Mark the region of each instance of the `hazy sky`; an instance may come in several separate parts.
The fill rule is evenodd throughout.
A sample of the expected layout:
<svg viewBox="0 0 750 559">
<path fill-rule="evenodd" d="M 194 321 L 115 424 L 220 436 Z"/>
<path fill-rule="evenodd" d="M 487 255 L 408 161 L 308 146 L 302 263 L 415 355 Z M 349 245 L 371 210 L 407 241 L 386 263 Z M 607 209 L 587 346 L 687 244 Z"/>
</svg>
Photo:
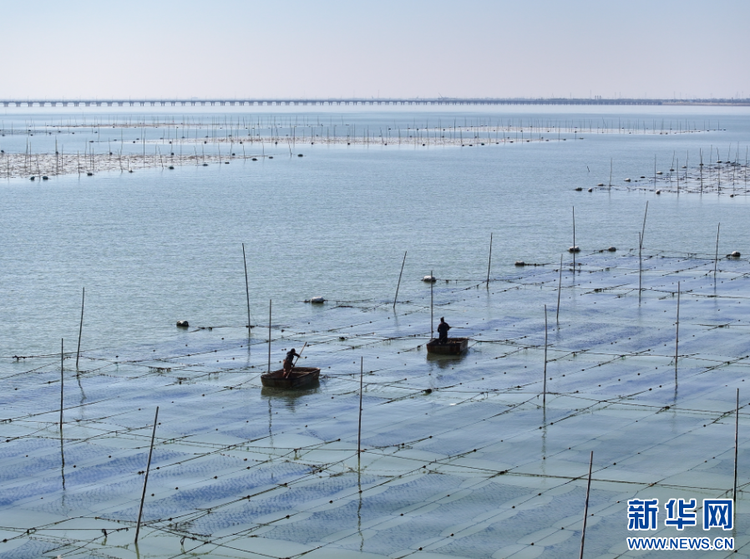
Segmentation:
<svg viewBox="0 0 750 559">
<path fill-rule="evenodd" d="M 184 0 L 0 0 L 0 98 L 233 97 L 570 97 L 750 97 L 750 0 Z"/>
</svg>

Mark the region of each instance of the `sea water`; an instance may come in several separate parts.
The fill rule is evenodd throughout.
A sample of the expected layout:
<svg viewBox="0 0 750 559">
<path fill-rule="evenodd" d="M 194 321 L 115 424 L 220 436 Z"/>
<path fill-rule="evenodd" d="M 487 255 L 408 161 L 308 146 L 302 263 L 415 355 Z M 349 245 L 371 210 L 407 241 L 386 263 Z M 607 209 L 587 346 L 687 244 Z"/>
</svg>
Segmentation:
<svg viewBox="0 0 750 559">
<path fill-rule="evenodd" d="M 587 548 L 594 557 L 624 555 L 628 498 L 722 497 L 731 483 L 733 390 L 744 382 L 747 262 L 722 258 L 734 249 L 747 254 L 747 200 L 741 180 L 733 193 L 655 195 L 654 188 L 628 190 L 623 178 L 653 177 L 654 163 L 666 172 L 684 155 L 694 166 L 701 156 L 743 161 L 750 120 L 745 109 L 639 109 L 617 112 L 499 109 L 460 112 L 334 110 L 311 112 L 233 111 L 191 115 L 193 124 L 286 120 L 409 129 L 466 118 L 465 124 L 510 121 L 512 142 L 439 145 L 435 142 L 274 144 L 253 142 L 244 156 L 220 163 L 53 177 L 49 181 L 5 180 L 0 249 L 2 260 L 2 449 L 4 495 L 1 557 L 130 555 L 156 405 L 161 408 L 140 548 L 151 556 L 377 556 L 531 557 L 546 552 L 559 558 L 577 552 L 590 449 L 596 460 Z M 261 391 L 258 375 L 290 348 L 305 345 L 305 364 L 323 368 L 321 386 L 294 397 Z M 424 350 L 433 317 L 442 316 L 473 341 L 469 354 L 457 361 L 428 358 Z M 28 149 L 16 130 L 72 119 L 65 111 L 40 109 L 32 113 L 5 112 L 6 151 Z M 176 115 L 91 112 L 100 122 L 181 119 Z M 535 132 L 532 142 L 514 140 L 522 121 L 557 123 L 561 133 Z M 365 373 L 363 454 L 356 460 L 359 371 Z M 674 348 L 677 281 L 683 294 L 683 350 Z M 64 426 L 59 432 L 61 339 L 64 346 Z M 551 376 L 547 406 L 540 401 L 544 360 Z M 550 356 L 544 359 L 544 305 L 549 313 Z M 244 262 L 247 266 L 252 333 L 248 341 Z M 131 125 L 112 134 L 135 140 L 144 130 Z M 328 299 L 321 307 L 304 302 L 315 295 Z M 393 305 L 402 262 L 405 266 L 395 309 Z M 146 148 L 170 145 L 155 135 Z M 439 279 L 432 288 L 420 279 L 430 273 Z M 671 359 L 681 355 L 680 383 Z M 73 363 L 81 331 L 81 365 Z M 189 330 L 176 329 L 175 320 L 190 320 Z M 574 210 L 577 263 L 572 260 Z M 646 263 L 637 258 L 641 232 Z M 544 267 L 518 268 L 516 260 Z M 268 346 L 269 302 L 273 325 Z"/>
</svg>

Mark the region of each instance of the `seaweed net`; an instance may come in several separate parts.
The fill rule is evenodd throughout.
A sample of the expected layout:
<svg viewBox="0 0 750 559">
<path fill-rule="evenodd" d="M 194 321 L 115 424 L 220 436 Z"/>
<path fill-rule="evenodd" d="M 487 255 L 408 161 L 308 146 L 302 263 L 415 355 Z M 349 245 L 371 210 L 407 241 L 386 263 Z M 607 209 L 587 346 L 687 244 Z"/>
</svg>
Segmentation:
<svg viewBox="0 0 750 559">
<path fill-rule="evenodd" d="M 489 282 L 440 279 L 415 302 L 364 301 L 328 302 L 324 311 L 291 324 L 271 324 L 272 369 L 286 350 L 307 343 L 301 364 L 323 369 L 319 386 L 292 393 L 263 389 L 259 378 L 268 366 L 268 324 L 253 329 L 250 338 L 241 326 L 193 328 L 187 344 L 172 342 L 107 350 L 85 350 L 76 370 L 74 353 L 2 358 L 0 437 L 0 557 L 229 557 L 572 557 L 579 549 L 590 452 L 595 451 L 585 550 L 589 556 L 628 557 L 626 503 L 632 498 L 727 498 L 733 492 L 735 395 L 740 388 L 739 465 L 748 464 L 746 379 L 750 378 L 750 265 L 746 260 L 652 253 L 642 260 L 634 253 L 581 255 L 565 264 L 524 267 Z M 424 344 L 430 339 L 430 289 L 434 298 L 434 317 L 445 316 L 453 335 L 471 338 L 470 351 L 457 358 L 427 355 Z M 156 407 L 160 408 L 137 546 L 134 541 Z M 749 483 L 741 467 L 735 526 L 748 525 L 742 494 Z M 357 450 L 360 382 L 363 386 L 361 453 Z M 747 556 L 747 537 L 736 538 L 736 550 Z M 699 527 L 679 535 L 704 535 Z"/>
</svg>

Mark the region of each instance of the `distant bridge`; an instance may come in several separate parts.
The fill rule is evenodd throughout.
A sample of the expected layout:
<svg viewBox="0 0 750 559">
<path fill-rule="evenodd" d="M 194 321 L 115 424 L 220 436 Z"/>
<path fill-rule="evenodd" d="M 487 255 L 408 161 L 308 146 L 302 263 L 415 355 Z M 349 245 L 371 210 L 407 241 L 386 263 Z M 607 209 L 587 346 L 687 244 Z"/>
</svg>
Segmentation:
<svg viewBox="0 0 750 559">
<path fill-rule="evenodd" d="M 4 107 L 112 107 L 225 106 L 375 106 L 442 105 L 676 105 L 750 105 L 750 99 L 703 99 L 681 100 L 621 98 L 617 99 L 587 98 L 452 98 L 439 97 L 435 98 L 261 98 L 232 99 L 228 98 L 182 99 L 177 98 L 105 99 L 0 99 L 0 105 Z"/>
</svg>

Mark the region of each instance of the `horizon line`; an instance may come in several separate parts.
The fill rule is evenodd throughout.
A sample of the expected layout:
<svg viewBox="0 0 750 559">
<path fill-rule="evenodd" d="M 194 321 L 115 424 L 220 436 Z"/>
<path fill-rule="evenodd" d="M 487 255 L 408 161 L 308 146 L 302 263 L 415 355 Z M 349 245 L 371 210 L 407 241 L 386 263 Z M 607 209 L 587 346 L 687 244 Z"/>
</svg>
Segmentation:
<svg viewBox="0 0 750 559">
<path fill-rule="evenodd" d="M 530 104 L 571 105 L 724 105 L 736 106 L 750 105 L 750 98 L 690 98 L 686 99 L 668 98 L 632 98 L 628 97 L 606 98 L 599 96 L 585 98 L 573 97 L 432 97 L 231 97 L 212 96 L 208 97 L 173 97 L 69 98 L 64 97 L 36 97 L 0 99 L 0 104 L 6 108 L 11 106 L 20 107 L 93 106 L 174 105 L 244 105 L 259 106 L 290 105 L 377 105 L 484 104 Z"/>
</svg>

